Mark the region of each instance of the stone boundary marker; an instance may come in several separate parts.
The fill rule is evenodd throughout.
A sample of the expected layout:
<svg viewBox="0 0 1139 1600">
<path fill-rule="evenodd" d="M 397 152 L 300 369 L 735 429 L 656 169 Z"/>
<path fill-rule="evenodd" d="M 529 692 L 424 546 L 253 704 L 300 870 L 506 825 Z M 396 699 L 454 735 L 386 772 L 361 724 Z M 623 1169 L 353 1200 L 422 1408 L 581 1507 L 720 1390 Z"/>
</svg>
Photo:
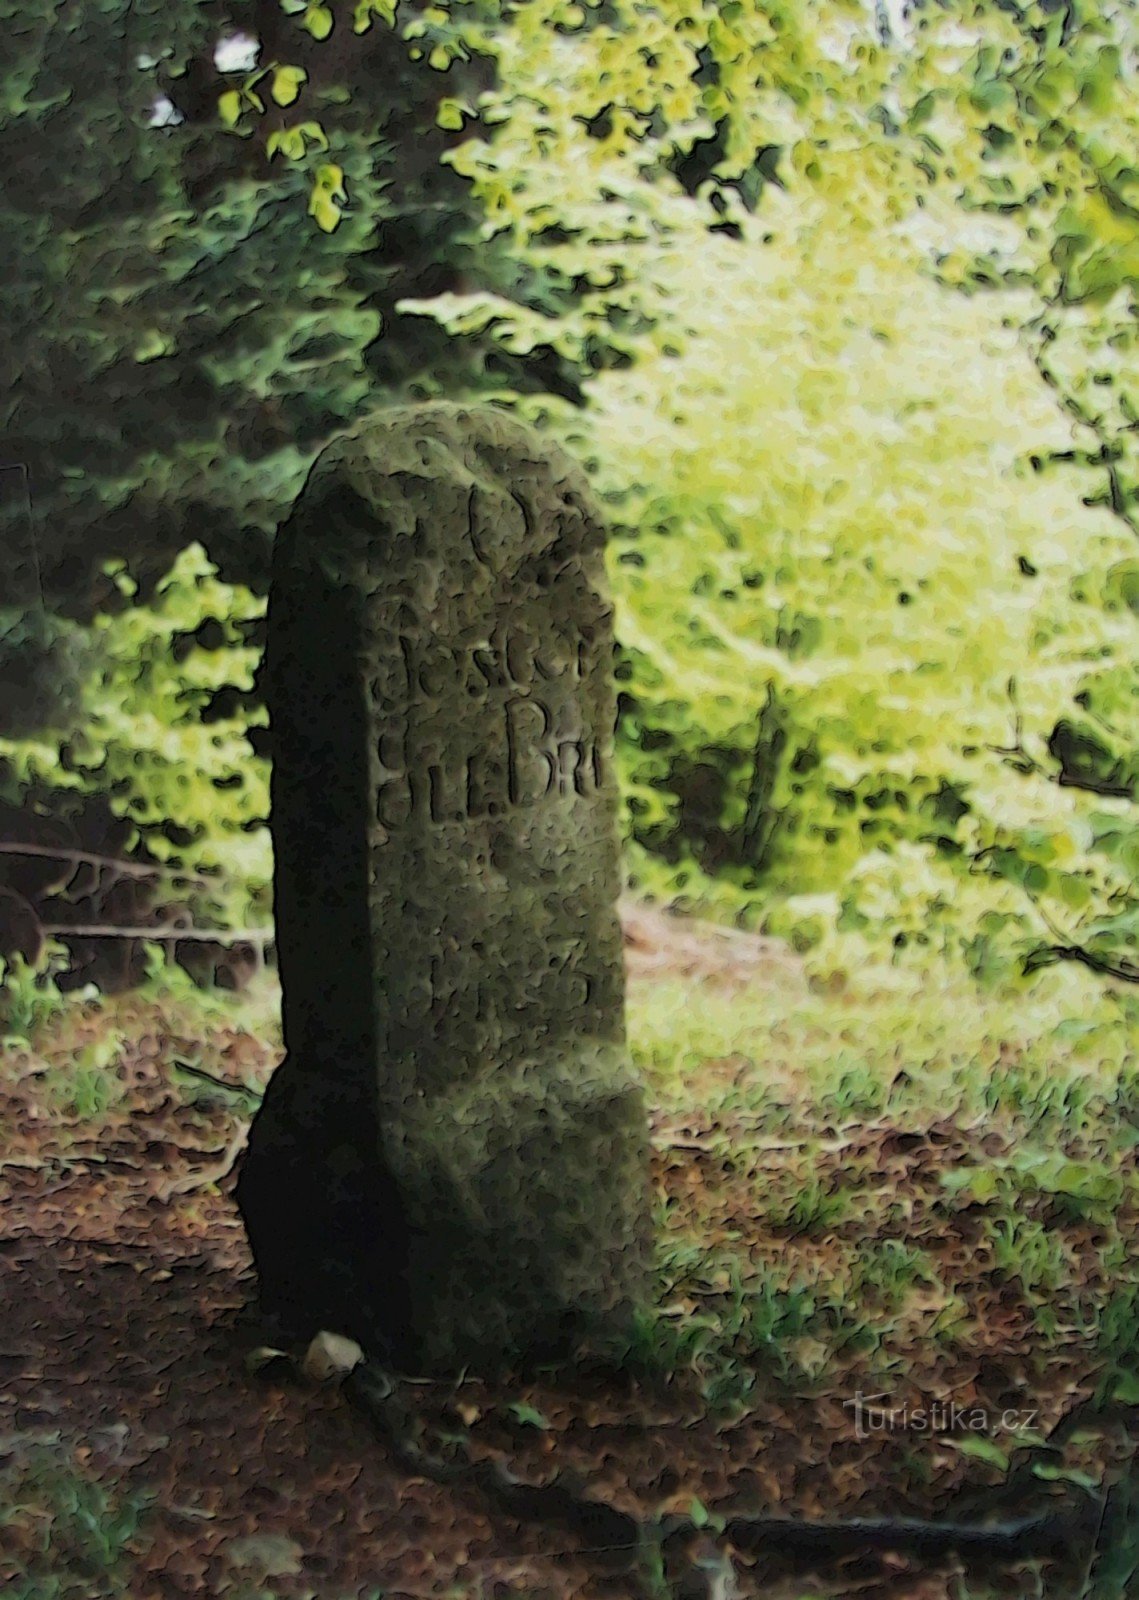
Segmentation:
<svg viewBox="0 0 1139 1600">
<path fill-rule="evenodd" d="M 237 1190 L 268 1313 L 296 1334 L 332 1328 L 410 1368 L 439 1371 L 568 1351 L 576 1339 L 618 1341 L 645 1287 L 649 1240 L 646 1121 L 642 1095 L 626 1064 L 613 756 L 612 613 L 603 571 L 604 525 L 581 469 L 549 441 L 498 408 L 437 404 L 382 412 L 322 452 L 275 547 L 265 676 L 273 738 L 272 819 L 277 930 L 287 1053 L 255 1121 Z"/>
</svg>

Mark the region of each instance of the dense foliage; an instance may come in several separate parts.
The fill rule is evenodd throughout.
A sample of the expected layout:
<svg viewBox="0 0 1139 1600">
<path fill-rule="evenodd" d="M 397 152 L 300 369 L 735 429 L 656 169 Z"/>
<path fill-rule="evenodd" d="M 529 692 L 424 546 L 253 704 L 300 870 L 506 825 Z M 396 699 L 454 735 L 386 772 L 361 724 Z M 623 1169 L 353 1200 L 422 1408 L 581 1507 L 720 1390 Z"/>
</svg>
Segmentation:
<svg viewBox="0 0 1139 1600">
<path fill-rule="evenodd" d="M 1134 301 L 1139 262 L 1135 5 L 953 0 L 809 5 L 457 0 L 449 6 L 369 5 L 201 6 L 3 7 L 4 207 L 19 266 L 5 290 L 5 459 L 31 466 L 31 522 L 20 473 L 3 475 L 5 542 L 26 568 L 0 640 L 6 682 L 37 652 L 51 661 L 53 689 L 7 693 L 7 788 L 102 786 L 163 858 L 228 880 L 211 913 L 240 921 L 265 910 L 264 769 L 243 753 L 267 537 L 322 438 L 391 394 L 490 391 L 513 399 L 584 454 L 613 508 L 630 870 L 638 883 L 786 931 L 824 967 L 944 951 L 991 978 L 1067 958 L 1133 978 L 1136 753 L 1134 615 L 1139 608 Z M 262 48 L 240 62 L 241 30 L 252 27 Z M 69 169 L 46 193 L 36 173 Z"/>
<path fill-rule="evenodd" d="M 226 126 L 229 95 L 255 95 L 240 64 L 250 7 L 119 3 L 62 9 L 45 2 L 0 6 L 0 153 L 5 171 L 0 206 L 10 250 L 0 300 L 7 332 L 0 361 L 4 461 L 26 468 L 32 490 L 31 527 L 20 475 L 4 485 L 3 539 L 23 561 L 17 604 L 32 604 L 42 583 L 50 603 L 85 615 L 108 596 L 98 572 L 102 558 L 130 559 L 138 578 L 153 582 L 185 545 L 202 538 L 231 575 L 264 583 L 268 537 L 322 440 L 387 395 L 527 382 L 524 366 L 482 341 L 447 339 L 426 319 L 397 311 L 404 297 L 471 285 L 542 302 L 532 271 L 480 236 L 481 214 L 465 182 L 440 161 L 456 136 L 436 123 L 445 80 L 425 65 L 391 57 L 380 39 L 361 39 L 321 77 L 322 47 L 274 4 L 254 8 L 266 56 L 285 33 L 295 73 L 308 75 L 303 164 Z M 339 224 L 333 232 L 306 221 L 311 166 Z M 287 150 L 289 79 L 260 87 Z M 317 118 L 337 103 L 335 165 Z M 464 73 L 472 94 L 486 74 L 475 62 Z M 350 207 L 331 198 L 351 185 Z"/>
<path fill-rule="evenodd" d="M 845 218 L 838 195 L 782 202 L 786 232 L 751 258 L 730 250 L 704 257 L 698 286 L 679 272 L 675 297 L 699 330 L 684 357 L 651 359 L 595 388 L 595 408 L 573 432 L 604 472 L 619 525 L 612 556 L 624 650 L 624 745 L 635 875 L 649 887 L 734 907 L 811 947 L 838 931 L 845 935 L 824 959 L 849 964 L 865 939 L 887 951 L 962 955 L 978 970 L 1001 969 L 1051 937 L 1032 899 L 1053 900 L 1057 919 L 1080 915 L 1129 882 L 1095 846 L 1106 808 L 1119 828 L 1128 804 L 1053 783 L 1046 769 L 1057 722 L 1105 671 L 1128 678 L 1133 617 L 1093 603 L 1132 548 L 1125 529 L 1080 502 L 1078 476 L 1042 477 L 1029 464 L 1034 451 L 1064 444 L 1066 430 L 996 302 L 946 296 L 888 224 Z M 1016 743 L 1037 751 L 1037 770 L 1016 771 L 1005 752 Z"/>
</svg>

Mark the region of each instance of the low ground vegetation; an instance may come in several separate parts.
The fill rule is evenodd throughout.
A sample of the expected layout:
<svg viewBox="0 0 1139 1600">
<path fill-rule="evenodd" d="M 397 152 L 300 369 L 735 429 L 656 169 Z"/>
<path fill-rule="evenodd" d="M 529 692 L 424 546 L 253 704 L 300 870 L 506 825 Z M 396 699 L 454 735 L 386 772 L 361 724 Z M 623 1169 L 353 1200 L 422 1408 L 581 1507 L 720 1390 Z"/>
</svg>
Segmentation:
<svg viewBox="0 0 1139 1600">
<path fill-rule="evenodd" d="M 704 1507 L 713 1520 L 743 1506 L 814 1515 L 989 1508 L 1019 1482 L 1021 1496 L 1102 1484 L 1133 1447 L 1139 1308 L 1139 1079 L 1126 1047 L 1129 997 L 1069 980 L 1033 998 L 910 982 L 885 968 L 842 990 L 808 980 L 785 950 L 758 941 L 749 962 L 738 942 L 691 927 L 648 920 L 629 952 L 631 1047 L 650 1088 L 657 1225 L 656 1297 L 614 1373 L 553 1372 L 518 1385 L 423 1385 L 424 1409 L 535 1479 L 569 1462 L 597 1495 L 633 1510 Z M 492 1516 L 473 1498 L 399 1475 L 334 1393 L 245 1367 L 252 1283 L 225 1160 L 279 1056 L 271 981 L 221 1003 L 158 963 L 146 991 L 110 999 L 57 992 L 26 974 L 9 984 L 0 1086 L 8 1224 L 0 1264 L 10 1281 L 11 1325 L 4 1331 L 0 1564 L 5 1594 L 36 1600 L 214 1593 L 336 1600 L 349 1594 L 552 1595 L 619 1593 L 600 1553 L 577 1547 L 555 1556 L 549 1533 Z M 881 1596 L 991 1595 L 979 1577 L 871 1562 L 808 1588 L 738 1561 L 744 1593 L 845 1595 L 854 1581 Z M 1053 1432 L 1078 1407 L 1107 1407 L 1115 1422 Z"/>
</svg>

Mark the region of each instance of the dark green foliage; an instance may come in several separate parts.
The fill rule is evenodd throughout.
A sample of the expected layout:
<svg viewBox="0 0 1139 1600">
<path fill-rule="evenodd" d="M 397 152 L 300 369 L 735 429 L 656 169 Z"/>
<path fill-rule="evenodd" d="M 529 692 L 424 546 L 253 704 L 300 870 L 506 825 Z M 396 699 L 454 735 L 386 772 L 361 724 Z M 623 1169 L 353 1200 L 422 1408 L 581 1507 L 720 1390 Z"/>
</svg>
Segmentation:
<svg viewBox="0 0 1139 1600">
<path fill-rule="evenodd" d="M 20 495 L 0 498 L 0 547 L 21 557 L 20 605 L 39 601 L 27 550 L 34 531 L 41 582 L 52 604 L 86 615 L 106 598 L 100 558 L 125 556 L 145 589 L 196 538 L 227 573 L 264 587 L 270 534 L 320 443 L 384 396 L 464 391 L 518 381 L 577 392 L 555 363 L 502 356 L 484 338 L 454 339 L 425 317 L 400 314 L 398 301 L 468 285 L 527 300 L 534 277 L 477 234 L 479 215 L 465 181 L 439 161 L 454 136 L 434 124 L 442 93 L 477 93 L 489 71 L 480 61 L 443 76 L 409 60 L 401 43 L 379 28 L 342 51 L 322 48 L 272 4 L 253 7 L 266 61 L 280 53 L 310 73 L 306 116 L 336 105 L 334 159 L 343 170 L 350 201 L 339 228 L 325 234 L 304 216 L 312 170 L 267 158 L 263 146 L 221 126 L 217 95 L 228 86 L 211 59 L 218 39 L 251 21 L 249 7 L 109 3 L 64 9 L 41 1 L 0 6 L 0 171 L 0 220 L 8 256 L 0 290 L 0 432 L 5 460 L 27 466 L 32 494 L 33 530 Z M 183 120 L 152 126 L 161 93 Z"/>
</svg>

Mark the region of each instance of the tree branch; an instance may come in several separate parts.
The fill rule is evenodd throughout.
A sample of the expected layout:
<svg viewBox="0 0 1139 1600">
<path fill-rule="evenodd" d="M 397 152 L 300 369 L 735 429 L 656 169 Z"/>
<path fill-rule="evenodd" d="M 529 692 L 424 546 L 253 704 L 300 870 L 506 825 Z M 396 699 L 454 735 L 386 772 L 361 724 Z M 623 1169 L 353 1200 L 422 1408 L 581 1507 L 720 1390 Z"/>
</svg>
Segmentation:
<svg viewBox="0 0 1139 1600">
<path fill-rule="evenodd" d="M 160 942 L 198 941 L 225 944 L 247 943 L 264 945 L 272 942 L 276 936 L 274 930 L 262 927 L 231 930 L 221 929 L 207 929 L 169 925 L 154 927 L 120 927 L 112 925 L 52 925 L 43 925 L 44 934 L 60 938 L 119 938 L 145 940 Z"/>
<path fill-rule="evenodd" d="M 1028 954 L 1023 961 L 1022 966 L 1023 974 L 1028 975 L 1046 966 L 1067 962 L 1079 964 L 1098 974 L 1114 978 L 1130 984 L 1139 984 L 1139 966 L 1125 960 L 1114 961 L 1107 957 L 1098 955 L 1079 945 L 1064 944 L 1042 946 Z"/>
<path fill-rule="evenodd" d="M 1088 430 L 1101 448 L 1091 460 L 1105 471 L 1108 483 L 1107 507 L 1135 536 L 1139 538 L 1139 518 L 1129 509 L 1127 497 L 1117 466 L 1118 449 L 1102 418 L 1091 413 L 1076 396 L 1065 390 L 1056 374 L 1045 360 L 1045 349 L 1056 339 L 1055 331 L 1042 316 L 1029 325 L 1039 337 L 1030 349 L 1030 358 L 1044 384 L 1053 391 L 1062 409 L 1080 426 Z M 1050 300 L 1045 312 L 1055 309 L 1056 300 Z"/>
<path fill-rule="evenodd" d="M 125 876 L 141 877 L 150 876 L 167 876 L 180 882 L 194 882 L 207 887 L 215 886 L 214 881 L 200 874 L 171 867 L 161 863 L 136 862 L 85 851 L 0 840 L 0 854 L 35 857 L 110 868 Z"/>
</svg>

